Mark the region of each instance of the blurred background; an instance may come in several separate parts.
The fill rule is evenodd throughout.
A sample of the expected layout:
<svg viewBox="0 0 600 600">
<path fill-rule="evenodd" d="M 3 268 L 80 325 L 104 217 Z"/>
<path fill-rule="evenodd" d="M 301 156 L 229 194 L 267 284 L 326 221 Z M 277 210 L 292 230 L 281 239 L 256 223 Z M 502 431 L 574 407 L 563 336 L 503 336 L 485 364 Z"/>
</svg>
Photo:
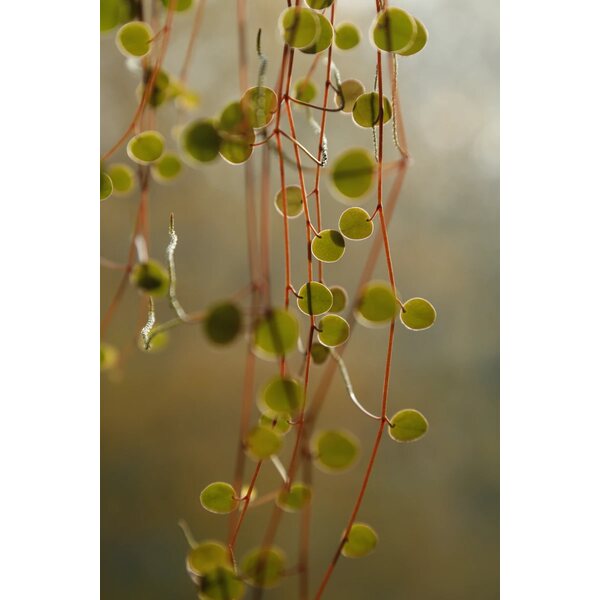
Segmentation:
<svg viewBox="0 0 600 600">
<path fill-rule="evenodd" d="M 429 43 L 421 53 L 399 61 L 398 80 L 410 151 L 414 158 L 389 232 L 398 287 L 403 297 L 422 296 L 433 302 L 439 316 L 434 328 L 417 334 L 398 326 L 390 388 L 390 412 L 409 407 L 420 409 L 431 423 L 428 435 L 417 444 L 401 445 L 384 438 L 359 520 L 370 523 L 381 536 L 376 552 L 360 560 L 341 559 L 325 596 L 329 599 L 492 600 L 499 597 L 499 40 L 497 0 L 408 0 L 398 5 L 420 18 L 429 30 Z M 227 518 L 203 512 L 198 500 L 199 491 L 211 481 L 232 479 L 238 428 L 245 346 L 242 339 L 223 351 L 211 348 L 196 325 L 173 329 L 168 346 L 156 354 L 144 354 L 131 344 L 141 325 L 140 296 L 130 288 L 107 334 L 106 341 L 128 351 L 122 369 L 101 375 L 101 475 L 102 599 L 194 599 L 194 589 L 185 572 L 186 543 L 176 523 L 185 518 L 198 539 L 225 537 Z M 179 243 L 176 254 L 179 299 L 190 312 L 233 293 L 247 281 L 243 169 L 218 160 L 197 171 L 188 167 L 174 185 L 152 185 L 150 194 L 151 256 L 163 261 L 169 213 L 175 212 Z M 336 476 L 316 472 L 311 551 L 312 589 L 320 579 L 351 511 L 377 425 L 352 406 L 337 373 L 320 420 L 321 427 L 346 427 L 362 440 L 361 458 L 352 470 Z M 235 0 L 209 0 L 191 68 L 190 84 L 202 97 L 198 115 L 215 116 L 226 103 L 239 97 Z M 131 72 L 114 44 L 114 30 L 101 37 L 101 151 L 107 150 L 126 128 L 135 109 L 139 76 Z M 367 407 L 377 413 L 388 330 L 357 327 L 344 355 L 358 395 Z M 343 79 L 355 77 L 371 88 L 376 57 L 367 36 L 374 10 L 371 1 L 337 0 L 336 22 L 350 20 L 360 27 L 364 38 L 355 50 L 333 53 Z M 258 63 L 252 49 L 257 28 L 263 27 L 263 50 L 269 60 L 266 84 L 274 87 L 282 49 L 275 23 L 286 2 L 248 0 L 250 81 L 254 81 Z M 125 262 L 139 194 L 110 199 L 101 205 L 101 253 L 110 260 Z M 371 132 L 354 126 L 349 116 L 336 114 L 327 118 L 330 160 L 350 145 L 371 148 Z M 327 283 L 344 285 L 352 296 L 369 248 L 368 242 L 349 244 L 343 260 L 325 269 Z M 164 68 L 177 74 L 184 56 L 194 12 L 177 14 Z M 251 509 L 238 544 L 242 554 L 259 540 L 271 507 Z M 273 208 L 271 216 L 273 283 L 283 290 L 282 220 Z M 298 515 L 286 515 L 276 541 L 294 561 L 299 523 Z M 295 282 L 300 286 L 304 278 L 303 222 L 291 221 Z M 333 195 L 325 179 L 322 186 L 324 226 L 333 227 L 344 207 Z M 101 269 L 102 307 L 106 311 L 121 272 Z M 172 106 L 158 110 L 158 126 L 174 150 L 177 144 L 169 134 L 177 118 Z M 264 596 L 273 599 L 296 598 L 296 580 L 292 578 Z M 272 491 L 279 480 L 267 463 L 258 482 L 259 493 Z M 296 112 L 300 138 L 313 148 L 317 145 L 301 111 Z M 258 362 L 258 384 L 275 371 L 274 363 Z M 311 58 L 297 53 L 297 76 L 307 71 Z M 156 308 L 159 322 L 172 316 L 165 301 Z M 376 203 L 372 193 L 362 205 L 370 211 Z M 128 161 L 122 149 L 109 162 Z M 386 278 L 383 262 L 374 275 Z M 324 367 L 314 367 L 315 383 Z M 289 182 L 296 183 L 294 170 L 289 169 Z"/>
</svg>

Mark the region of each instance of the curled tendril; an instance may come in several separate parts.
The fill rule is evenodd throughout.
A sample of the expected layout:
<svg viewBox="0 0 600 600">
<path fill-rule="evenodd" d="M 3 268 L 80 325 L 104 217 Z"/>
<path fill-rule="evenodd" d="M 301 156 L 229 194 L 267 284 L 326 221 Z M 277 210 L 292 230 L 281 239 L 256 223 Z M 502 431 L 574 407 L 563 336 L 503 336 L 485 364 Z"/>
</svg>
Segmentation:
<svg viewBox="0 0 600 600">
<path fill-rule="evenodd" d="M 150 335 L 152 330 L 155 324 L 156 320 L 154 308 L 154 304 L 152 298 L 149 298 L 148 310 L 148 314 L 147 321 L 141 331 L 141 336 L 144 343 L 145 350 L 149 350 L 151 338 Z"/>
<path fill-rule="evenodd" d="M 374 124 L 372 128 L 372 135 L 374 151 L 375 162 L 378 162 L 378 143 L 376 131 L 376 124 Z M 376 69 L 373 88 L 377 92 L 378 74 L 377 69 Z"/>
<path fill-rule="evenodd" d="M 261 36 L 262 30 L 259 28 L 258 30 L 256 44 L 256 49 L 259 60 L 258 81 L 258 88 L 263 87 L 264 83 L 264 78 L 266 73 L 268 62 L 267 58 L 264 55 L 261 50 Z"/>
<path fill-rule="evenodd" d="M 321 152 L 321 160 L 320 167 L 326 167 L 328 162 L 328 147 L 327 138 L 325 134 L 323 133 L 322 143 L 320 148 Z M 306 110 L 307 119 L 313 130 L 316 135 L 320 138 L 321 132 L 320 125 L 314 118 L 309 107 Z"/>
<path fill-rule="evenodd" d="M 397 103 L 392 100 L 392 124 L 393 138 L 394 144 L 401 154 L 404 154 L 404 151 L 400 143 L 398 138 L 397 123 Z M 392 53 L 392 84 L 391 82 L 394 97 L 397 92 L 397 58 L 396 54 Z"/>
<path fill-rule="evenodd" d="M 170 240 L 166 250 L 169 274 L 169 298 L 170 304 L 179 319 L 185 321 L 189 318 L 183 309 L 176 296 L 176 278 L 174 258 L 174 254 L 178 239 L 174 226 L 174 214 L 171 212 L 169 226 L 169 236 Z"/>
</svg>

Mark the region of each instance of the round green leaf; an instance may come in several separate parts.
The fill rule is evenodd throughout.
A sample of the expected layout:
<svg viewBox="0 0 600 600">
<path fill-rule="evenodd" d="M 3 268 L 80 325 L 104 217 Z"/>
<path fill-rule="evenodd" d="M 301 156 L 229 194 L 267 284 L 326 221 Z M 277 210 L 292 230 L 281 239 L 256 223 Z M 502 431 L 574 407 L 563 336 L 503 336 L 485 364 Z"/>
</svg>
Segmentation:
<svg viewBox="0 0 600 600">
<path fill-rule="evenodd" d="M 330 312 L 338 313 L 343 311 L 346 306 L 348 298 L 346 290 L 340 286 L 331 286 L 330 290 L 333 296 L 333 303 Z"/>
<path fill-rule="evenodd" d="M 317 94 L 317 89 L 314 83 L 309 79 L 301 79 L 296 81 L 293 87 L 293 94 L 295 98 L 303 102 L 309 103 L 314 100 Z"/>
<path fill-rule="evenodd" d="M 311 8 L 315 10 L 321 10 L 327 8 L 332 5 L 334 0 L 306 0 L 307 5 Z"/>
<path fill-rule="evenodd" d="M 320 14 L 316 14 L 319 21 L 320 30 L 314 43 L 308 47 L 301 50 L 303 53 L 310 54 L 316 54 L 325 50 L 331 46 L 334 33 L 332 25 L 324 15 Z"/>
<path fill-rule="evenodd" d="M 398 442 L 411 442 L 419 439 L 425 435 L 428 429 L 428 422 L 422 413 L 414 409 L 405 409 L 396 413 L 390 420 L 391 424 L 388 428 L 388 432 L 391 438 Z"/>
<path fill-rule="evenodd" d="M 370 189 L 373 181 L 375 164 L 369 152 L 362 148 L 357 148 L 348 150 L 338 157 L 335 161 L 332 168 L 332 179 L 335 187 L 344 197 L 355 199 L 365 195 Z"/>
<path fill-rule="evenodd" d="M 331 308 L 333 301 L 333 297 L 330 291 L 324 284 L 314 281 L 303 285 L 298 292 L 297 306 L 305 315 L 319 315 L 325 313 Z"/>
<path fill-rule="evenodd" d="M 180 143 L 184 157 L 188 158 L 192 164 L 211 162 L 217 157 L 221 143 L 221 139 L 213 121 L 206 119 L 201 119 L 189 123 L 182 131 L 180 137 Z"/>
<path fill-rule="evenodd" d="M 202 490 L 200 497 L 200 501 L 204 509 L 210 512 L 221 514 L 226 514 L 231 512 L 236 509 L 239 501 L 235 498 L 235 490 L 230 484 L 223 482 L 216 482 L 210 484 Z"/>
<path fill-rule="evenodd" d="M 116 39 L 117 47 L 124 56 L 129 57 L 141 58 L 150 52 L 152 39 L 154 35 L 152 29 L 147 23 L 140 21 L 132 21 L 122 26 L 117 33 Z"/>
<path fill-rule="evenodd" d="M 352 23 L 345 22 L 338 25 L 335 30 L 335 43 L 338 48 L 342 50 L 349 50 L 357 46 L 360 42 L 361 37 L 359 29 Z"/>
<path fill-rule="evenodd" d="M 168 274 L 160 264 L 152 260 L 142 263 L 136 264 L 132 271 L 130 276 L 132 284 L 136 286 L 151 296 L 163 296 L 167 294 L 169 287 L 169 278 Z"/>
<path fill-rule="evenodd" d="M 246 448 L 248 455 L 257 460 L 263 460 L 275 454 L 280 450 L 282 443 L 281 437 L 272 429 L 256 426 L 248 434 L 246 441 Z"/>
<path fill-rule="evenodd" d="M 369 214 L 363 209 L 359 207 L 352 207 L 344 211 L 340 217 L 339 222 L 339 228 L 343 236 L 351 240 L 360 240 L 367 239 L 372 234 L 374 227 Z"/>
<path fill-rule="evenodd" d="M 302 49 L 311 46 L 317 41 L 320 31 L 320 23 L 317 14 L 307 8 L 294 6 L 286 9 L 281 13 L 279 23 L 281 34 L 285 43 L 294 48 Z"/>
<path fill-rule="evenodd" d="M 142 165 L 146 165 L 159 159 L 163 153 L 164 147 L 164 137 L 159 132 L 149 130 L 141 133 L 130 139 L 127 146 L 127 153 L 130 159 L 135 162 Z"/>
<path fill-rule="evenodd" d="M 436 310 L 428 301 L 422 298 L 413 298 L 404 302 L 404 311 L 401 312 L 400 317 L 401 321 L 408 329 L 415 330 L 421 330 L 426 329 L 432 326 L 436 319 Z"/>
<path fill-rule="evenodd" d="M 291 186 L 286 186 L 285 190 L 287 213 L 287 218 L 294 218 L 303 213 L 303 205 L 301 187 L 294 185 Z M 282 216 L 284 215 L 283 205 L 283 190 L 280 190 L 275 197 L 275 207 Z"/>
<path fill-rule="evenodd" d="M 200 591 L 199 596 L 200 600 L 239 600 L 244 596 L 245 590 L 245 585 L 234 572 L 230 567 L 223 567 L 221 566 L 203 575 L 200 579 Z"/>
<path fill-rule="evenodd" d="M 378 14 L 373 24 L 371 32 L 372 41 L 379 50 L 390 52 L 402 52 L 409 48 L 412 44 L 417 34 L 417 25 L 415 19 L 408 13 L 401 9 L 393 7 L 385 9 Z"/>
<path fill-rule="evenodd" d="M 106 170 L 112 180 L 113 186 L 113 192 L 115 195 L 126 194 L 132 190 L 135 182 L 134 173 L 130 166 L 125 164 L 118 163 L 108 166 Z"/>
<path fill-rule="evenodd" d="M 261 404 L 277 414 L 282 414 L 286 415 L 293 414 L 299 410 L 303 402 L 303 387 L 297 379 L 287 375 L 277 375 L 268 382 L 261 391 L 259 397 Z"/>
<path fill-rule="evenodd" d="M 367 284 L 361 292 L 357 307 L 357 317 L 362 324 L 371 326 L 387 323 L 394 319 L 398 312 L 399 308 L 399 304 L 395 295 L 389 284 L 385 282 L 374 281 Z"/>
<path fill-rule="evenodd" d="M 314 342 L 311 347 L 311 357 L 316 365 L 322 364 L 326 361 L 329 356 L 330 352 L 329 348 L 318 342 Z"/>
<path fill-rule="evenodd" d="M 368 525 L 364 523 L 354 523 L 351 528 L 348 534 L 347 539 L 342 548 L 342 555 L 349 558 L 359 558 L 367 555 L 373 552 L 378 542 L 378 537 L 375 531 Z"/>
<path fill-rule="evenodd" d="M 209 540 L 201 543 L 188 552 L 186 565 L 188 571 L 191 575 L 200 576 L 213 570 L 218 567 L 230 567 L 231 565 L 229 553 L 225 545 L 217 541 Z"/>
<path fill-rule="evenodd" d="M 170 78 L 166 71 L 160 70 L 155 78 L 148 102 L 151 106 L 156 108 L 164 103 L 168 99 Z M 137 90 L 140 99 L 140 101 L 143 95 L 145 86 L 141 83 Z M 149 80 L 152 75 L 153 68 L 147 68 L 147 80 Z"/>
<path fill-rule="evenodd" d="M 346 431 L 334 430 L 329 430 L 318 433 L 312 440 L 313 452 L 317 465 L 324 470 L 330 472 L 337 472 L 345 470 L 352 466 L 357 458 L 359 446 L 358 441 L 353 435 Z"/>
<path fill-rule="evenodd" d="M 251 128 L 248 116 L 246 114 L 242 106 L 241 102 L 235 101 L 227 105 L 223 110 L 219 118 L 218 125 L 218 129 L 227 133 L 240 134 L 247 133 Z"/>
<path fill-rule="evenodd" d="M 363 85 L 360 81 L 353 79 L 348 79 L 341 83 L 341 93 L 336 93 L 335 100 L 336 106 L 341 107 L 342 105 L 342 95 L 343 97 L 343 105 L 342 112 L 347 113 L 351 113 L 356 101 L 361 95 L 365 93 L 365 89 Z"/>
<path fill-rule="evenodd" d="M 290 487 L 289 491 L 281 490 L 277 496 L 276 503 L 280 508 L 287 512 L 296 512 L 302 510 L 310 501 L 312 496 L 312 492 L 311 488 L 303 483 L 293 483 Z"/>
<path fill-rule="evenodd" d="M 277 110 L 278 104 L 277 94 L 270 88 L 263 86 L 249 88 L 242 97 L 240 103 L 250 125 L 255 129 L 260 129 L 265 127 L 269 124 Z"/>
<path fill-rule="evenodd" d="M 273 309 L 258 321 L 255 331 L 254 339 L 255 349 L 263 358 L 274 359 L 285 355 L 296 347 L 299 333 L 299 326 L 296 317 L 287 311 L 282 309 Z"/>
<path fill-rule="evenodd" d="M 249 159 L 253 151 L 254 135 L 252 131 L 251 135 L 244 135 L 222 134 L 220 148 L 219 152 L 223 159 L 230 163 L 235 165 L 243 163 Z"/>
<path fill-rule="evenodd" d="M 352 111 L 352 116 L 355 123 L 360 126 L 366 128 L 371 128 L 379 124 L 380 120 L 379 101 L 379 94 L 375 92 L 369 92 L 361 95 L 354 104 Z M 383 100 L 383 123 L 388 122 L 392 115 L 392 109 L 389 101 L 384 95 Z"/>
<path fill-rule="evenodd" d="M 338 261 L 343 255 L 345 251 L 345 239 L 337 230 L 329 229 L 319 232 L 319 237 L 314 237 L 311 244 L 312 253 L 316 258 L 322 262 L 331 263 Z"/>
<path fill-rule="evenodd" d="M 160 182 L 167 182 L 176 178 L 180 173 L 182 169 L 182 164 L 178 155 L 174 153 L 170 152 L 169 153 L 165 153 L 152 165 L 151 169 L 154 179 Z"/>
<path fill-rule="evenodd" d="M 193 0 L 176 0 L 174 8 L 175 12 L 182 12 L 187 10 L 193 5 Z M 170 4 L 171 4 L 171 0 L 161 0 L 165 8 L 169 8 Z"/>
<path fill-rule="evenodd" d="M 109 31 L 121 23 L 128 21 L 131 17 L 131 6 L 128 0 L 100 0 L 100 28 L 101 32 L 105 32 Z"/>
<path fill-rule="evenodd" d="M 117 364 L 119 356 L 119 352 L 113 345 L 102 342 L 100 346 L 100 367 L 101 371 L 108 370 L 115 366 Z"/>
<path fill-rule="evenodd" d="M 403 56 L 408 56 L 413 55 L 421 51 L 425 46 L 427 42 L 428 38 L 428 34 L 427 30 L 424 26 L 421 21 L 413 17 L 416 23 L 417 27 L 417 32 L 415 37 L 412 43 L 405 49 L 401 51 L 397 53 Z"/>
<path fill-rule="evenodd" d="M 114 187 L 113 182 L 111 178 L 105 171 L 101 170 L 100 173 L 100 201 L 104 200 L 108 198 L 112 195 Z"/>
<path fill-rule="evenodd" d="M 350 330 L 348 322 L 339 315 L 329 314 L 323 317 L 319 322 L 318 327 L 321 330 L 318 334 L 319 341 L 324 345 L 330 347 L 335 347 L 341 345 L 348 339 Z"/>
<path fill-rule="evenodd" d="M 264 428 L 272 428 L 274 432 L 280 435 L 284 435 L 289 432 L 291 428 L 290 419 L 292 418 L 288 415 L 262 414 L 259 419 L 259 425 Z"/>
<path fill-rule="evenodd" d="M 276 586 L 281 580 L 285 574 L 286 564 L 286 559 L 284 554 L 278 547 L 264 548 L 259 547 L 250 551 L 249 553 L 245 555 L 241 563 L 241 571 L 243 575 L 253 587 L 268 588 Z"/>
<path fill-rule="evenodd" d="M 250 123 L 250 117 L 243 109 L 241 102 L 232 102 L 225 108 L 221 114 L 218 125 L 221 138 L 220 154 L 224 159 L 232 164 L 240 164 L 246 161 L 251 155 L 253 151 L 252 145 L 255 141 L 255 135 L 252 127 Z"/>
<path fill-rule="evenodd" d="M 242 313 L 238 306 L 233 303 L 228 301 L 224 301 L 213 305 L 209 308 L 203 323 L 204 332 L 210 341 L 219 345 L 224 345 L 233 342 L 242 330 Z"/>
</svg>

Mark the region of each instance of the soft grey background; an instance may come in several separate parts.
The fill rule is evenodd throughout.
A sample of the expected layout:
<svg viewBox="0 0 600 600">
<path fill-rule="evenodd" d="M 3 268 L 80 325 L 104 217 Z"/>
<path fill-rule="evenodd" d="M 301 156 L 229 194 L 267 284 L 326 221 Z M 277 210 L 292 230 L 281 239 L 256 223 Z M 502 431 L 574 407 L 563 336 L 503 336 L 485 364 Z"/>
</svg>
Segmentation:
<svg viewBox="0 0 600 600">
<path fill-rule="evenodd" d="M 430 299 L 438 310 L 437 326 L 418 335 L 398 328 L 391 384 L 391 411 L 415 406 L 430 420 L 430 434 L 417 445 L 400 446 L 385 438 L 359 519 L 371 523 L 381 535 L 377 552 L 359 561 L 341 560 L 326 595 L 328 599 L 483 600 L 499 598 L 499 331 L 498 3 L 494 0 L 421 0 L 401 3 L 427 25 L 431 39 L 422 54 L 399 62 L 399 84 L 410 149 L 414 159 L 390 232 L 398 288 L 404 297 L 419 295 Z M 196 327 L 175 330 L 168 346 L 161 354 L 146 355 L 133 348 L 122 371 L 102 378 L 102 597 L 108 600 L 194 598 L 184 567 L 186 546 L 176 522 L 185 517 L 198 537 L 224 537 L 227 519 L 202 512 L 197 494 L 209 481 L 231 479 L 237 432 L 244 350 L 242 341 L 223 352 L 210 348 Z M 174 186 L 152 186 L 150 201 L 151 255 L 163 260 L 169 212 L 175 211 L 180 242 L 177 252 L 179 298 L 188 309 L 197 309 L 238 289 L 247 279 L 244 218 L 243 169 L 218 161 L 200 170 L 187 169 Z M 346 427 L 363 439 L 363 450 L 357 468 L 338 476 L 317 475 L 312 546 L 312 587 L 331 556 L 353 503 L 376 427 L 350 404 L 337 375 L 321 423 Z M 235 0 L 209 0 L 193 64 L 191 84 L 202 95 L 201 115 L 212 115 L 238 95 Z M 104 151 L 119 137 L 135 110 L 137 77 L 128 71 L 114 44 L 114 32 L 101 37 L 101 132 Z M 354 385 L 367 407 L 378 409 L 387 331 L 357 328 L 346 354 Z M 344 78 L 355 77 L 372 86 L 375 56 L 367 37 L 374 10 L 370 2 L 339 0 L 335 21 L 353 20 L 364 32 L 360 47 L 334 56 Z M 124 262 L 137 200 L 136 193 L 126 198 L 111 198 L 101 206 L 102 255 Z M 265 52 L 270 59 L 267 83 L 274 85 L 281 49 L 275 24 L 284 2 L 249 0 L 250 38 L 262 26 Z M 141 299 L 130 290 L 105 339 L 119 346 L 127 345 L 137 332 Z M 331 158 L 350 145 L 371 146 L 371 132 L 357 129 L 348 117 L 334 115 L 328 123 Z M 351 244 L 341 262 L 326 268 L 327 281 L 353 289 L 369 245 Z M 178 72 L 191 26 L 192 13 L 177 15 L 166 68 Z M 251 547 L 260 537 L 269 509 L 251 511 L 240 540 L 240 551 Z M 274 283 L 282 288 L 283 263 L 280 219 L 272 213 Z M 299 519 L 288 515 L 276 541 L 294 557 Z M 343 207 L 323 184 L 324 224 L 334 226 Z M 118 282 L 119 272 L 102 270 L 102 305 L 105 310 Z M 159 110 L 159 128 L 168 134 L 176 119 L 172 107 Z M 295 598 L 295 579 L 265 596 L 274 599 Z M 302 248 L 304 229 L 300 219 L 291 223 L 293 245 Z M 267 465 L 258 491 L 270 491 L 278 481 Z M 304 271 L 302 251 L 295 250 L 295 279 L 301 284 Z M 298 111 L 299 135 L 314 148 L 315 142 Z M 275 369 L 271 363 L 259 363 L 259 382 Z M 299 57 L 297 74 L 306 70 L 310 60 Z M 169 317 L 166 305 L 158 306 L 159 319 Z M 256 75 L 256 59 L 251 52 L 251 81 Z M 382 263 L 376 275 L 386 277 Z"/>
</svg>

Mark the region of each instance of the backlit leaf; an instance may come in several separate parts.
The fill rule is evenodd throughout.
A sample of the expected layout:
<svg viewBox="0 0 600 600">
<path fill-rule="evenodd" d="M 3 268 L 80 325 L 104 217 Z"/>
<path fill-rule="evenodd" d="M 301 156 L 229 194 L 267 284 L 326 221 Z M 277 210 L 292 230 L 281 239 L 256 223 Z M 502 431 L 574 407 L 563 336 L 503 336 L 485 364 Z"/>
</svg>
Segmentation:
<svg viewBox="0 0 600 600">
<path fill-rule="evenodd" d="M 403 56 L 408 56 L 413 55 L 421 51 L 425 46 L 427 42 L 428 38 L 428 33 L 422 22 L 417 19 L 413 17 L 416 23 L 417 27 L 417 32 L 415 37 L 412 43 L 408 47 L 401 51 L 397 53 Z"/>
<path fill-rule="evenodd" d="M 338 25 L 335 30 L 335 43 L 338 48 L 342 50 L 349 50 L 357 46 L 360 42 L 361 37 L 359 29 L 351 23 L 345 22 Z"/>
<path fill-rule="evenodd" d="M 294 218 L 302 214 L 303 210 L 302 194 L 300 186 L 292 185 L 290 186 L 286 186 L 285 190 L 287 213 L 287 218 Z M 279 213 L 283 216 L 284 212 L 283 207 L 284 207 L 283 200 L 284 193 L 281 189 L 275 196 L 275 206 Z"/>
<path fill-rule="evenodd" d="M 330 291 L 325 285 L 315 281 L 303 285 L 298 292 L 297 306 L 305 315 L 319 315 L 325 313 L 331 308 L 333 301 L 333 297 Z"/>
<path fill-rule="evenodd" d="M 261 426 L 256 426 L 248 434 L 246 441 L 246 450 L 249 456 L 256 460 L 263 460 L 279 452 L 282 442 L 281 438 L 273 429 L 265 428 Z"/>
<path fill-rule="evenodd" d="M 316 258 L 322 262 L 331 263 L 338 261 L 343 255 L 345 251 L 345 241 L 343 236 L 338 231 L 331 229 L 319 231 L 319 237 L 315 236 L 312 241 L 311 246 L 312 253 Z"/>
<path fill-rule="evenodd" d="M 341 83 L 341 93 L 336 93 L 335 100 L 336 106 L 341 107 L 342 105 L 342 95 L 343 97 L 343 105 L 342 112 L 347 113 L 351 113 L 356 101 L 361 95 L 365 93 L 365 89 L 362 83 L 355 79 L 347 79 Z"/>
<path fill-rule="evenodd" d="M 333 303 L 330 312 L 337 313 L 341 312 L 345 309 L 347 302 L 348 298 L 346 290 L 340 286 L 331 286 L 330 290 L 333 296 Z"/>
<path fill-rule="evenodd" d="M 204 574 L 200 579 L 200 587 L 199 600 L 239 600 L 244 596 L 245 588 L 244 584 L 230 567 L 224 567 L 220 566 L 215 569 Z"/>
<path fill-rule="evenodd" d="M 302 510 L 310 501 L 312 496 L 312 492 L 310 487 L 303 483 L 298 482 L 291 485 L 289 491 L 281 490 L 277 497 L 276 502 L 278 506 L 287 512 L 296 512 Z"/>
<path fill-rule="evenodd" d="M 379 94 L 374 92 L 362 94 L 354 104 L 352 111 L 352 116 L 355 123 L 364 128 L 371 128 L 380 123 Z M 392 113 L 391 105 L 388 99 L 384 95 L 383 100 L 383 123 L 387 122 L 391 119 Z"/>
<path fill-rule="evenodd" d="M 388 432 L 391 438 L 398 442 L 411 442 L 419 439 L 425 435 L 428 429 L 428 423 L 425 417 L 418 411 L 414 409 L 405 409 L 396 413 L 390 420 L 391 424 L 388 428 Z"/>
<path fill-rule="evenodd" d="M 163 153 L 164 149 L 164 137 L 157 131 L 147 130 L 131 138 L 127 146 L 127 153 L 130 159 L 138 164 L 145 165 L 149 164 L 159 159 Z"/>
<path fill-rule="evenodd" d="M 388 323 L 395 318 L 399 309 L 399 304 L 395 295 L 389 284 L 385 282 L 373 281 L 365 285 L 360 294 L 357 306 L 357 316 L 362 324 L 374 326 Z"/>
<path fill-rule="evenodd" d="M 422 298 L 413 298 L 404 302 L 404 311 L 401 312 L 400 317 L 401 321 L 408 329 L 417 330 L 427 329 L 433 325 L 436 319 L 436 312 L 434 307 L 426 300 Z"/>
<path fill-rule="evenodd" d="M 364 523 L 354 523 L 349 531 L 347 539 L 342 548 L 342 555 L 349 558 L 359 558 L 367 555 L 374 551 L 378 541 L 377 533 L 368 525 Z"/>
<path fill-rule="evenodd" d="M 321 318 L 318 325 L 319 330 L 318 337 L 319 341 L 326 346 L 331 347 L 335 347 L 344 343 L 349 338 L 349 324 L 345 319 L 338 315 L 332 314 L 328 314 Z"/>
<path fill-rule="evenodd" d="M 302 384 L 296 379 L 288 375 L 277 375 L 270 380 L 262 389 L 259 396 L 261 404 L 271 410 L 273 413 L 286 415 L 293 414 L 299 410 L 303 402 L 303 398 L 304 394 Z"/>
<path fill-rule="evenodd" d="M 278 101 L 276 93 L 270 88 L 263 86 L 249 88 L 244 94 L 240 102 L 251 126 L 255 129 L 259 129 L 263 128 L 269 124 L 277 110 Z"/>
<path fill-rule="evenodd" d="M 240 333 L 242 329 L 242 313 L 237 305 L 229 301 L 225 301 L 212 305 L 208 310 L 206 316 L 203 322 L 204 331 L 210 341 L 219 345 L 224 345 L 233 342 Z"/>
<path fill-rule="evenodd" d="M 201 491 L 200 498 L 201 505 L 208 511 L 218 514 L 226 514 L 231 512 L 236 509 L 239 501 L 235 498 L 235 490 L 230 484 L 223 482 L 216 482 L 210 484 Z"/>
<path fill-rule="evenodd" d="M 116 40 L 117 46 L 123 55 L 130 57 L 140 58 L 145 56 L 150 52 L 152 39 L 154 35 L 152 29 L 147 23 L 140 21 L 132 21 L 123 25 L 117 33 Z"/>
<path fill-rule="evenodd" d="M 305 48 L 314 44 L 318 37 L 320 32 L 320 24 L 318 14 L 307 8 L 293 6 L 284 10 L 280 17 L 279 23 L 282 36 L 284 41 L 290 46 L 294 48 Z"/>
<path fill-rule="evenodd" d="M 119 163 L 109 165 L 106 169 L 106 171 L 110 176 L 113 183 L 113 193 L 116 195 L 124 195 L 130 192 L 133 188 L 135 184 L 135 177 L 134 172 L 129 165 L 120 163 Z"/>
<path fill-rule="evenodd" d="M 273 309 L 259 320 L 255 330 L 254 339 L 255 349 L 263 358 L 274 359 L 283 356 L 296 348 L 299 331 L 299 326 L 296 317 L 287 311 L 282 309 Z"/>
<path fill-rule="evenodd" d="M 342 195 L 348 198 L 355 199 L 365 195 L 371 188 L 373 181 L 375 165 L 374 161 L 369 153 L 364 148 L 354 148 L 346 151 L 334 161 L 331 173 L 334 186 Z"/>
<path fill-rule="evenodd" d="M 330 22 L 325 16 L 321 14 L 316 15 L 319 20 L 319 32 L 314 43 L 308 47 L 301 50 L 303 53 L 310 54 L 316 54 L 325 50 L 331 46 L 333 38 L 334 32 Z"/>
<path fill-rule="evenodd" d="M 317 465 L 322 469 L 329 472 L 337 472 L 345 470 L 352 466 L 357 458 L 359 446 L 358 441 L 353 435 L 348 432 L 339 430 L 330 430 L 317 433 L 313 438 L 312 443 L 313 452 Z"/>
<path fill-rule="evenodd" d="M 147 262 L 135 264 L 130 277 L 133 284 L 146 293 L 152 296 L 163 296 L 167 294 L 169 286 L 169 279 L 168 274 L 164 268 L 157 262 L 149 259 Z"/>
<path fill-rule="evenodd" d="M 286 567 L 286 559 L 284 554 L 278 547 L 264 548 L 259 547 L 252 550 L 246 554 L 241 562 L 241 572 L 253 587 L 270 588 L 276 586 L 284 576 Z"/>
<path fill-rule="evenodd" d="M 373 42 L 378 49 L 389 52 L 401 52 L 407 50 L 412 44 L 417 34 L 417 25 L 415 19 L 408 13 L 400 8 L 392 7 L 379 12 L 373 24 L 371 32 L 371 37 Z"/>
<path fill-rule="evenodd" d="M 370 215 L 363 209 L 359 207 L 352 207 L 344 211 L 340 217 L 338 227 L 345 238 L 352 240 L 360 240 L 367 239 L 372 233 L 374 228 L 372 220 L 370 220 Z"/>
<path fill-rule="evenodd" d="M 192 165 L 200 163 L 212 162 L 218 155 L 221 143 L 221 139 L 213 121 L 208 119 L 199 119 L 188 124 L 182 131 L 180 137 L 180 143 L 183 155 L 187 158 Z"/>
</svg>

